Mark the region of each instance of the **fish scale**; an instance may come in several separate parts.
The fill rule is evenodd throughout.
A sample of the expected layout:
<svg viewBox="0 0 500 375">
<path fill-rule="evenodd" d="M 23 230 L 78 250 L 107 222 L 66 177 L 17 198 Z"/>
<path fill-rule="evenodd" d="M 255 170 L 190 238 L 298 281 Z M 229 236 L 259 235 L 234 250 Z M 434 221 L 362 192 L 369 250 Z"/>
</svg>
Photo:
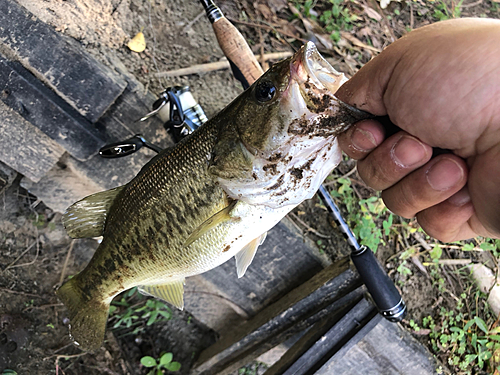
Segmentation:
<svg viewBox="0 0 500 375">
<path fill-rule="evenodd" d="M 163 151 L 144 166 L 136 177 L 125 186 L 92 195 L 72 205 L 62 218 L 69 235 L 75 238 L 103 236 L 103 240 L 85 269 L 62 286 L 57 293 L 68 309 L 73 337 L 85 351 L 97 349 L 102 343 L 111 299 L 119 293 L 135 286 L 143 293 L 165 300 L 178 308 L 183 308 L 183 284 L 186 277 L 206 272 L 235 256 L 238 278 L 243 276 L 268 231 L 303 200 L 312 197 L 323 180 L 342 159 L 336 136 L 367 114 L 338 101 L 333 94 L 346 79 L 324 60 L 312 44 L 307 44 L 292 57 L 275 65 L 222 111 L 173 148 Z"/>
</svg>

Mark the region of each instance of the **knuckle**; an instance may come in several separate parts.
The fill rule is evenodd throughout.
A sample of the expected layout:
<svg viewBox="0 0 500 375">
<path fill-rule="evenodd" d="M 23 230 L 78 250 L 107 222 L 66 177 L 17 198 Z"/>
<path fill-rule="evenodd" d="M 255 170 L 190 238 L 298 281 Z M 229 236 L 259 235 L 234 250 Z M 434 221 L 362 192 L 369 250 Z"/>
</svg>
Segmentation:
<svg viewBox="0 0 500 375">
<path fill-rule="evenodd" d="M 382 197 L 388 209 L 402 217 L 407 218 L 414 218 L 418 211 L 418 198 L 415 194 L 412 189 L 396 185 L 392 188 L 386 190 L 382 192 Z"/>
<path fill-rule="evenodd" d="M 365 183 L 371 187 L 376 190 L 383 190 L 391 186 L 395 183 L 395 176 L 388 173 L 382 166 L 385 164 L 379 160 L 375 157 L 369 157 L 364 160 L 358 162 L 358 172 L 360 176 Z"/>
<path fill-rule="evenodd" d="M 429 235 L 442 242 L 452 242 L 457 240 L 458 228 L 452 227 L 447 224 L 443 224 L 443 220 L 437 216 L 427 215 L 426 211 L 422 211 L 416 215 L 417 221 L 424 231 Z"/>
</svg>

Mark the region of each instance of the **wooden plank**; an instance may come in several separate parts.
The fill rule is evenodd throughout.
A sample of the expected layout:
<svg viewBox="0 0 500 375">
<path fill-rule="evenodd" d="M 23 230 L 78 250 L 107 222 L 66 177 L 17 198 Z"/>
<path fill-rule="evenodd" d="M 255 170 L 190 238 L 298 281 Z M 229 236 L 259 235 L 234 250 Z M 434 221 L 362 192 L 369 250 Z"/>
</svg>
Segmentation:
<svg viewBox="0 0 500 375">
<path fill-rule="evenodd" d="M 345 315 L 355 306 L 346 306 L 345 309 L 338 310 L 334 316 L 328 316 L 316 323 L 285 352 L 270 368 L 266 370 L 265 375 L 281 375 L 287 371 L 290 367 L 307 353 L 314 344 L 321 340 L 323 336 Z"/>
<path fill-rule="evenodd" d="M 346 258 L 326 268 L 276 302 L 264 309 L 258 314 L 247 322 L 236 328 L 228 327 L 226 332 L 221 333 L 221 339 L 211 347 L 206 349 L 200 356 L 194 369 L 195 374 L 222 374 L 231 369 L 251 352 L 255 352 L 257 347 L 271 338 L 284 332 L 299 323 L 306 320 L 329 306 L 335 301 L 357 288 L 361 283 L 358 275 L 348 268 L 349 260 Z M 318 316 L 318 320 L 324 316 Z"/>
<path fill-rule="evenodd" d="M 96 122 L 121 94 L 126 86 L 126 82 L 110 69 L 106 67 L 89 55 L 73 40 L 59 34 L 49 26 L 37 19 L 14 0 L 1 0 L 0 5 L 0 40 L 21 63 L 39 79 L 52 89 L 62 98 L 92 123 Z"/>
<path fill-rule="evenodd" d="M 2 144 L 2 152 L 0 152 L 0 160 L 11 168 L 17 171 L 33 181 L 39 181 L 58 161 L 64 152 L 64 149 L 35 127 L 25 120 L 17 113 L 0 101 L 0 144 Z"/>
<path fill-rule="evenodd" d="M 388 375 L 397 375 L 401 374 L 410 375 L 429 375 L 436 374 L 437 363 L 428 350 L 397 324 L 379 318 L 379 322 L 367 332 L 360 332 L 354 337 L 321 368 L 315 374 L 320 375 L 377 375 L 381 374 Z M 369 329 L 368 324 L 365 329 Z"/>
<path fill-rule="evenodd" d="M 0 99 L 16 111 L 25 119 L 35 126 L 59 144 L 74 157 L 82 161 L 97 153 L 98 149 L 105 144 L 98 132 L 92 124 L 66 103 L 51 90 L 46 87 L 30 73 L 19 63 L 10 61 L 0 54 L 0 85 L 3 89 Z"/>
<path fill-rule="evenodd" d="M 362 299 L 331 328 L 318 339 L 303 355 L 298 358 L 287 368 L 282 372 L 278 373 L 285 375 L 305 375 L 315 373 L 324 363 L 328 361 L 332 354 L 344 349 L 343 345 L 355 335 L 359 339 L 369 332 L 379 321 L 382 317 L 378 315 L 374 306 L 367 299 Z"/>
<path fill-rule="evenodd" d="M 48 207 L 57 212 L 63 212 L 72 204 L 90 194 L 119 186 L 129 182 L 150 159 L 155 153 L 144 148 L 133 155 L 117 159 L 105 159 L 96 154 L 83 163 L 68 155 L 49 171 L 46 176 L 36 183 L 25 179 L 21 180 L 21 185 L 44 202 Z M 141 133 L 150 141 L 163 147 L 173 144 L 158 118 L 152 118 L 145 123 L 134 122 L 138 115 L 142 116 L 148 112 L 155 99 L 152 95 L 144 96 L 141 90 L 130 91 L 129 88 L 134 86 L 130 85 L 109 111 L 100 120 L 97 124 L 107 142 L 112 142 L 125 139 L 136 133 Z"/>
</svg>

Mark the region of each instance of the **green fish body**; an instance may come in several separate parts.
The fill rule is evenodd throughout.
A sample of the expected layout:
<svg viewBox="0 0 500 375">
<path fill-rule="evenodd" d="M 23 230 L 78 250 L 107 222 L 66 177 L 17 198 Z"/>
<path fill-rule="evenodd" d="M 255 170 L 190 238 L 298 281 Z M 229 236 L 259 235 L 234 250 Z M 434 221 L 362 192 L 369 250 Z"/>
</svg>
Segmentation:
<svg viewBox="0 0 500 375">
<path fill-rule="evenodd" d="M 70 236 L 76 238 L 103 236 L 103 240 L 86 268 L 62 286 L 56 293 L 69 310 L 71 335 L 83 350 L 96 350 L 102 343 L 110 304 L 114 296 L 137 285 L 141 292 L 164 300 L 182 309 L 184 278 L 206 272 L 235 256 L 239 278 L 243 276 L 268 231 L 303 200 L 312 197 L 323 180 L 340 161 L 341 153 L 336 140 L 337 135 L 358 120 L 366 118 L 367 114 L 341 103 L 332 94 L 346 80 L 321 57 L 312 43 L 308 43 L 292 57 L 275 65 L 220 113 L 174 147 L 163 151 L 146 164 L 135 178 L 125 186 L 92 195 L 72 205 L 64 216 L 63 221 Z"/>
</svg>

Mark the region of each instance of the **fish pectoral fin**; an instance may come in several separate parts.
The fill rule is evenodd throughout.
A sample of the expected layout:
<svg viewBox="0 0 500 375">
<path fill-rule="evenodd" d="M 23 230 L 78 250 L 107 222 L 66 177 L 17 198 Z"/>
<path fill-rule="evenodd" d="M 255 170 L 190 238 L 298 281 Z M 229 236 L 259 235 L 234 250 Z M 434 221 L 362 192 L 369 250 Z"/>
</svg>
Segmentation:
<svg viewBox="0 0 500 375">
<path fill-rule="evenodd" d="M 183 310 L 184 306 L 183 296 L 184 290 L 184 279 L 178 280 L 171 283 L 163 284 L 151 285 L 147 285 L 139 286 L 138 289 L 141 294 L 155 297 L 165 301 L 182 310 Z"/>
<path fill-rule="evenodd" d="M 253 240 L 248 244 L 240 251 L 235 255 L 236 264 L 237 268 L 237 274 L 238 278 L 243 277 L 247 269 L 253 260 L 257 250 L 258 246 L 262 244 L 266 237 L 267 233 L 267 232 L 258 237 Z"/>
<path fill-rule="evenodd" d="M 67 209 L 62 219 L 64 227 L 71 238 L 78 238 L 97 237 L 103 235 L 107 215 L 116 197 L 124 186 L 123 186 L 91 195 L 75 203 Z"/>
<path fill-rule="evenodd" d="M 236 200 L 230 204 L 226 207 L 212 216 L 204 222 L 197 228 L 194 230 L 184 243 L 184 247 L 187 247 L 200 238 L 205 234 L 213 229 L 219 225 L 239 218 L 231 217 L 230 213 L 235 206 L 238 201 Z"/>
</svg>

